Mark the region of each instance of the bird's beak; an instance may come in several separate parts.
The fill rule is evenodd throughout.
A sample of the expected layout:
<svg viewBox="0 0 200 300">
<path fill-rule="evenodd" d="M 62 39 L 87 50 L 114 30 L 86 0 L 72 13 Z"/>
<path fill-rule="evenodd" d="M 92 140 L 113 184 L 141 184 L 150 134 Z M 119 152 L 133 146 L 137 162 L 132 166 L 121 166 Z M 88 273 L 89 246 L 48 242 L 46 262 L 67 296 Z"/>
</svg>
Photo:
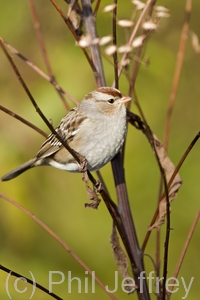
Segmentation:
<svg viewBox="0 0 200 300">
<path fill-rule="evenodd" d="M 122 97 L 120 102 L 123 104 L 131 100 L 132 98 L 128 96 L 124 96 Z"/>
</svg>

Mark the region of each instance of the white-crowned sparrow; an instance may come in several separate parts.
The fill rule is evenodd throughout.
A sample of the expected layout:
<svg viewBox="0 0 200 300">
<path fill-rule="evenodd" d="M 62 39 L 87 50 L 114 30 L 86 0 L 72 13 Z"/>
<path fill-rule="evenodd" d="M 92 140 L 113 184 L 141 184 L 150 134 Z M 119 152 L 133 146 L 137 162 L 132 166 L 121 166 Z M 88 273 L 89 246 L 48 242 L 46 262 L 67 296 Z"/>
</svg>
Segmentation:
<svg viewBox="0 0 200 300">
<path fill-rule="evenodd" d="M 101 87 L 87 94 L 77 107 L 73 108 L 61 121 L 56 130 L 60 135 L 69 145 L 73 149 L 87 159 L 87 167 L 89 171 L 94 171 L 99 169 L 107 163 L 117 154 L 124 142 L 126 131 L 126 108 L 124 103 L 131 100 L 131 98 L 127 96 L 123 96 L 119 90 L 109 87 Z M 79 172 L 80 170 L 79 165 L 72 156 L 55 136 L 54 134 L 50 134 L 42 145 L 39 151 L 35 157 L 2 177 L 2 181 L 9 180 L 19 175 L 23 172 L 35 166 L 48 165 L 64 170 L 72 172 Z"/>
</svg>

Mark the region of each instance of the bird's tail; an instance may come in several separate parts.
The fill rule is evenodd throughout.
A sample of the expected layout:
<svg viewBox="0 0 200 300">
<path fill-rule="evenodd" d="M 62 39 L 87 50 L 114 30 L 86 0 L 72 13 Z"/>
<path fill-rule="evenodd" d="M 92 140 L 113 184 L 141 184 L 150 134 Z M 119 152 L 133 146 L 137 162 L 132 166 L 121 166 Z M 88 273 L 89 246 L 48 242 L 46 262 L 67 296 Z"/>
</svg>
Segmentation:
<svg viewBox="0 0 200 300">
<path fill-rule="evenodd" d="M 16 177 L 25 171 L 33 167 L 36 160 L 34 157 L 33 159 L 32 159 L 21 165 L 16 168 L 3 176 L 1 179 L 3 181 L 7 181 Z"/>
</svg>

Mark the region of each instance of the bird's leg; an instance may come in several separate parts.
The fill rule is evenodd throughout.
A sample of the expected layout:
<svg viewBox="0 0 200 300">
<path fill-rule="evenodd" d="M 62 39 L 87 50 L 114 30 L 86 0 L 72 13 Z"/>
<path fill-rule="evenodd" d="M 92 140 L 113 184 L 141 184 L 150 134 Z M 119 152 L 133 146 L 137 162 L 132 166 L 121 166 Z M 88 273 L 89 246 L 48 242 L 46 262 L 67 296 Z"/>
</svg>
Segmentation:
<svg viewBox="0 0 200 300">
<path fill-rule="evenodd" d="M 94 190 L 94 192 L 97 193 L 101 193 L 101 192 L 103 188 L 103 187 L 102 183 L 98 180 L 97 179 L 94 185 L 93 184 Z"/>
<path fill-rule="evenodd" d="M 79 172 L 83 173 L 87 173 L 87 161 L 85 157 L 81 156 L 79 156 L 81 155 L 77 153 L 79 157 L 80 161 L 79 166 Z"/>
<path fill-rule="evenodd" d="M 86 190 L 89 186 L 88 184 L 88 180 L 87 165 L 87 161 L 85 157 L 78 157 L 80 158 L 79 171 L 80 172 L 82 173 L 82 179 L 85 183 L 86 185 Z"/>
</svg>

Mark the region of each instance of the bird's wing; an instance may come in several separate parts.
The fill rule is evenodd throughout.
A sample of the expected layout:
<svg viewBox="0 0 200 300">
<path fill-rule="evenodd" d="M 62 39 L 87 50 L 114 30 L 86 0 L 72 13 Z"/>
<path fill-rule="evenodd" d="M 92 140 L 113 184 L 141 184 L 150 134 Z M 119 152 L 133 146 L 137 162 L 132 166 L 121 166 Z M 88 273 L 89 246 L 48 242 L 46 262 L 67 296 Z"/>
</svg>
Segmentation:
<svg viewBox="0 0 200 300">
<path fill-rule="evenodd" d="M 87 118 L 79 113 L 79 111 L 77 115 L 77 107 L 76 107 L 69 111 L 69 112 L 61 121 L 60 123 L 55 130 L 56 130 L 59 135 L 68 143 L 70 144 L 70 143 L 74 138 L 74 137 L 77 133 L 82 123 Z M 50 156 L 60 150 L 63 146 L 62 144 L 56 137 L 53 133 L 51 133 L 44 142 L 41 147 L 37 154 L 37 158 L 44 158 Z"/>
</svg>

